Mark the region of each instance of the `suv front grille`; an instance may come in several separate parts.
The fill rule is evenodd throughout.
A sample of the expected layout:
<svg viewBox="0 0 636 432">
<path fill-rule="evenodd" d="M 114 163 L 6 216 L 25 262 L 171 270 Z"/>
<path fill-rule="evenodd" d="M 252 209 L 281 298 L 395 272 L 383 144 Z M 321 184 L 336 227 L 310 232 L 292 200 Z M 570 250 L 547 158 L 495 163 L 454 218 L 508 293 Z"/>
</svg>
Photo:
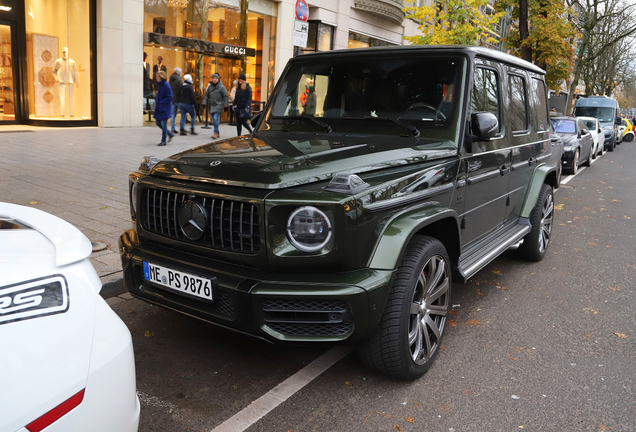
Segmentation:
<svg viewBox="0 0 636 432">
<path fill-rule="evenodd" d="M 216 249 L 253 254 L 260 252 L 260 221 L 257 207 L 253 204 L 205 197 L 195 197 L 190 194 L 151 189 L 144 189 L 142 193 L 140 209 L 140 218 L 143 228 L 147 231 L 168 237 Z M 192 201 L 202 206 L 206 213 L 206 222 L 201 237 L 195 240 L 188 239 L 179 225 L 179 210 L 182 204 L 187 201 Z"/>
<path fill-rule="evenodd" d="M 349 334 L 353 329 L 353 321 L 350 307 L 346 302 L 335 300 L 305 300 L 270 299 L 263 301 L 262 307 L 265 323 L 272 329 L 284 335 L 293 336 L 343 336 Z"/>
</svg>

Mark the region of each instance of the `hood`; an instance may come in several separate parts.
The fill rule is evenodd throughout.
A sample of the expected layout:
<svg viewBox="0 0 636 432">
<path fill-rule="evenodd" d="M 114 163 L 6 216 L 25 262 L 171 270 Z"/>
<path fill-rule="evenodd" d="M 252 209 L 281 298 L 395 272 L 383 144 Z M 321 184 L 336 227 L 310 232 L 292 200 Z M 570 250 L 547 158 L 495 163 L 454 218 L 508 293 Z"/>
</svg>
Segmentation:
<svg viewBox="0 0 636 432">
<path fill-rule="evenodd" d="M 282 132 L 269 132 L 212 143 L 174 155 L 155 165 L 151 173 L 157 176 L 263 189 L 278 189 L 332 179 L 338 172 L 349 172 L 358 174 L 384 168 L 447 158 L 457 155 L 455 144 L 449 141 L 436 141 L 429 139 L 386 136 L 356 136 L 334 135 L 317 138 L 313 135 L 292 135 Z"/>
<path fill-rule="evenodd" d="M 569 134 L 559 134 L 563 141 L 564 146 L 574 146 L 578 144 L 578 140 L 577 135 Z"/>
</svg>

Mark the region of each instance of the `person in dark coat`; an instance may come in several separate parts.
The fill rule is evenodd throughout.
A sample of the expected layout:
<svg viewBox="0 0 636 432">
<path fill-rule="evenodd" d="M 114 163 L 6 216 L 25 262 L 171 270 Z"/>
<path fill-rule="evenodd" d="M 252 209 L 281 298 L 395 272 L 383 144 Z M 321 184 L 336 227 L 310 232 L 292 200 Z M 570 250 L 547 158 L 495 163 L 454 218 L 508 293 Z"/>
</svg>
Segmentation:
<svg viewBox="0 0 636 432">
<path fill-rule="evenodd" d="M 247 84 L 245 74 L 240 74 L 238 80 L 238 85 L 233 103 L 233 107 L 236 117 L 237 134 L 240 136 L 242 132 L 242 126 L 245 126 L 249 133 L 253 133 L 248 121 L 251 117 L 252 95 L 252 90 L 248 82 Z"/>
<path fill-rule="evenodd" d="M 185 129 L 186 113 L 190 114 L 191 120 L 191 135 L 198 135 L 195 131 L 195 125 L 196 117 L 195 113 L 196 101 L 196 95 L 192 83 L 192 78 L 190 74 L 185 74 L 183 86 L 181 89 L 179 107 L 181 115 L 180 126 L 180 135 L 187 135 Z"/>
<path fill-rule="evenodd" d="M 171 88 L 167 81 L 167 74 L 163 71 L 159 71 L 156 76 L 157 88 L 155 99 L 155 105 L 154 116 L 158 127 L 162 129 L 162 137 L 161 142 L 157 145 L 162 146 L 166 146 L 166 138 L 168 135 L 168 143 L 174 135 L 167 130 L 167 122 L 170 117 L 173 96 Z"/>
<path fill-rule="evenodd" d="M 212 138 L 216 139 L 220 137 L 219 126 L 220 116 L 226 106 L 228 106 L 228 94 L 227 90 L 221 81 L 219 75 L 215 73 L 212 77 L 207 89 L 203 101 L 204 105 L 207 105 L 213 121 L 214 131 Z"/>
<path fill-rule="evenodd" d="M 170 77 L 169 83 L 172 90 L 173 96 L 172 104 L 171 121 L 171 132 L 176 134 L 176 123 L 175 125 L 177 111 L 179 110 L 179 106 L 181 90 L 183 85 L 183 81 L 180 76 L 182 72 L 181 68 L 175 67 L 173 73 Z"/>
<path fill-rule="evenodd" d="M 304 114 L 308 116 L 314 116 L 316 111 L 316 95 L 314 86 L 309 86 L 306 101 L 304 108 Z"/>
</svg>

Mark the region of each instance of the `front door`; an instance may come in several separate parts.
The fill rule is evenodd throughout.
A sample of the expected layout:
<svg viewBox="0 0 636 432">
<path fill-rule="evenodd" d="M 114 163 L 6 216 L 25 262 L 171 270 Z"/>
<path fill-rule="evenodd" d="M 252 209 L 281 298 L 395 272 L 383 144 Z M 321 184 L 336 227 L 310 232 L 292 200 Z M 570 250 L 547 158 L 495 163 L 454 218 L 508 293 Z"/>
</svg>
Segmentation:
<svg viewBox="0 0 636 432">
<path fill-rule="evenodd" d="M 14 27 L 11 22 L 4 21 L 0 21 L 0 124 L 16 123 L 19 111 L 16 107 L 17 100 L 16 93 L 17 91 L 16 86 L 17 76 L 15 72 L 16 62 L 14 56 L 13 41 Z"/>
</svg>

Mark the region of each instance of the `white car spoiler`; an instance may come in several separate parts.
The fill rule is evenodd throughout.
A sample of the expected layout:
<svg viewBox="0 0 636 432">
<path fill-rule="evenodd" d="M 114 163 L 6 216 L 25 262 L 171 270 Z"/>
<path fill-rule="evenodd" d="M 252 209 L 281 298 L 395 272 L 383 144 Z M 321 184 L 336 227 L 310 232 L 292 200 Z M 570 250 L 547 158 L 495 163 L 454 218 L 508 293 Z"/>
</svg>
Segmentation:
<svg viewBox="0 0 636 432">
<path fill-rule="evenodd" d="M 0 218 L 13 220 L 29 227 L 39 232 L 43 235 L 54 245 L 56 253 L 56 265 L 59 267 L 74 263 L 85 259 L 91 255 L 92 247 L 90 242 L 85 235 L 71 224 L 51 214 L 33 208 L 17 205 L 5 203 L 0 203 Z"/>
</svg>

